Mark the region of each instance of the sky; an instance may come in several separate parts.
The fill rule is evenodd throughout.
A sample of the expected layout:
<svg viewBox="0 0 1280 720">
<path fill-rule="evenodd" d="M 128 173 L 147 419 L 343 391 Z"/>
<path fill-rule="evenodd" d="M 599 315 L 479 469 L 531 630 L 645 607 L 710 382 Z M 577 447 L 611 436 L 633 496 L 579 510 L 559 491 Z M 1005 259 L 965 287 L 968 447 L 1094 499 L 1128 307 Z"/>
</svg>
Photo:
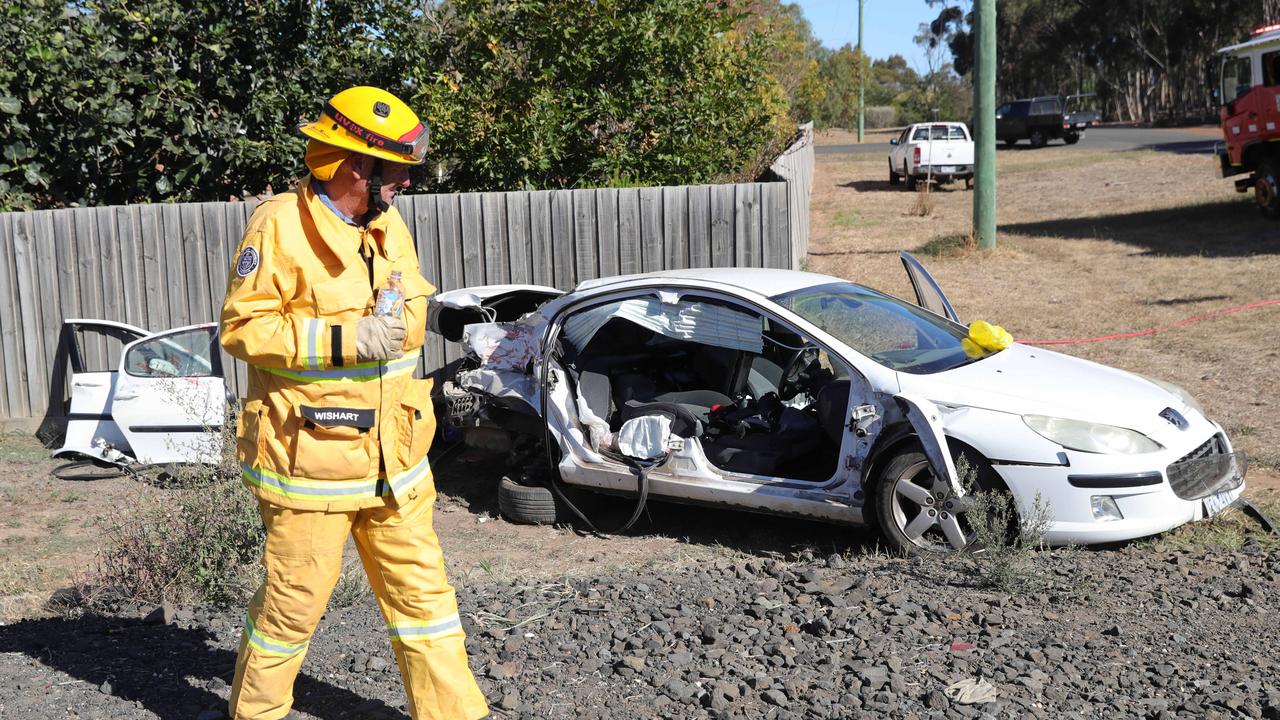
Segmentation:
<svg viewBox="0 0 1280 720">
<path fill-rule="evenodd" d="M 930 21 L 937 17 L 940 8 L 930 8 L 924 0 L 865 0 L 864 9 L 865 26 L 863 31 L 864 49 L 871 59 L 881 59 L 896 53 L 903 55 L 914 69 L 924 72 L 927 68 L 923 52 L 911 39 L 918 33 L 919 25 Z M 806 19 L 810 22 L 815 36 L 827 47 L 835 49 L 847 43 L 856 47 L 858 31 L 858 0 L 789 0 L 800 6 Z M 949 52 L 944 59 L 950 61 Z"/>
</svg>

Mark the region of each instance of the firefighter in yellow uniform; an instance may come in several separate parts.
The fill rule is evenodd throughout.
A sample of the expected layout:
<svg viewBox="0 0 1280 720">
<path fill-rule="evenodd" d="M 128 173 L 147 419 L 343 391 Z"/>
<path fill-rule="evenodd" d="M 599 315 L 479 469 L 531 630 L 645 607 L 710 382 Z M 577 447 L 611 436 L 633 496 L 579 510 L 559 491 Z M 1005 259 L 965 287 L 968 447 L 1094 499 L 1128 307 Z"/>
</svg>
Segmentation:
<svg viewBox="0 0 1280 720">
<path fill-rule="evenodd" d="M 435 490 L 427 453 L 435 428 L 429 381 L 412 377 L 425 336 L 427 298 L 435 289 L 421 276 L 413 240 L 391 200 L 408 182 L 408 165 L 424 162 L 428 131 L 406 104 L 383 90 L 357 86 L 331 97 L 318 121 L 298 127 L 309 140 L 306 161 L 311 173 L 295 191 L 276 195 L 259 206 L 250 219 L 232 271 L 221 319 L 221 341 L 227 352 L 249 364 L 249 391 L 238 429 L 238 454 L 245 484 L 258 500 L 267 535 L 263 563 L 267 576 L 249 605 L 230 701 L 231 718 L 284 718 L 293 703 L 292 688 L 308 645 L 341 571 L 344 540 L 352 535 L 388 628 L 413 719 L 474 719 L 489 712 L 468 665 L 454 592 L 446 578 L 442 553 L 431 522 Z M 405 298 L 397 316 L 374 316 L 375 289 L 385 285 L 393 270 L 400 273 Z"/>
</svg>

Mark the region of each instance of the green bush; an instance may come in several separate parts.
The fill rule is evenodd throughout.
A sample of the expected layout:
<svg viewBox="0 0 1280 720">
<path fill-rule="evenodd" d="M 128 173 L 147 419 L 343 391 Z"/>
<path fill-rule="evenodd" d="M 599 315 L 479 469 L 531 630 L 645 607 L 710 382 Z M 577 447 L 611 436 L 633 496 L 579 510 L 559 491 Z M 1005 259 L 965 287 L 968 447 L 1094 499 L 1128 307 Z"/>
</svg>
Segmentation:
<svg viewBox="0 0 1280 720">
<path fill-rule="evenodd" d="M 27 0 L 0 8 L 0 210 L 153 201 L 207 201 L 285 189 L 304 172 L 294 125 L 317 114 L 325 97 L 354 84 L 380 85 L 403 96 L 434 126 L 433 156 L 447 159 L 450 169 L 443 190 L 482 190 L 702 182 L 748 178 L 760 171 L 789 135 L 786 92 L 771 74 L 774 24 L 746 24 L 736 2 L 671 0 L 536 0 L 425 2 L 418 0 L 307 3 L 279 0 L 227 3 L 220 0 Z"/>
<path fill-rule="evenodd" d="M 498 3 L 487 0 L 455 0 L 428 52 L 411 105 L 424 110 L 431 121 L 437 153 L 451 162 L 446 189 L 465 190 L 562 188 L 619 184 L 681 184 L 752 178 L 765 168 L 795 129 L 787 121 L 785 91 L 766 71 L 770 37 L 754 30 L 740 32 L 729 4 L 675 0 L 520 0 Z"/>
</svg>

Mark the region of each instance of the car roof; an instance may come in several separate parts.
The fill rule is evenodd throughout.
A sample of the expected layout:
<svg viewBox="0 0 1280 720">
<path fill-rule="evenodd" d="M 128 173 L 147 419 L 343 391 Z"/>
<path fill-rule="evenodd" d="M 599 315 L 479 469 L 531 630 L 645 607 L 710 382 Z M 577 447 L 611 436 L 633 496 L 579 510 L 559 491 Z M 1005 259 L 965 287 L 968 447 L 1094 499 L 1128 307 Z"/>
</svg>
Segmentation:
<svg viewBox="0 0 1280 720">
<path fill-rule="evenodd" d="M 709 282 L 768 297 L 773 297 L 798 290 L 833 283 L 847 282 L 840 278 L 823 274 L 800 271 L 766 268 L 702 268 L 660 271 L 648 273 L 609 277 L 584 281 L 575 288 L 575 293 L 642 281 L 660 279 L 685 280 Z"/>
</svg>

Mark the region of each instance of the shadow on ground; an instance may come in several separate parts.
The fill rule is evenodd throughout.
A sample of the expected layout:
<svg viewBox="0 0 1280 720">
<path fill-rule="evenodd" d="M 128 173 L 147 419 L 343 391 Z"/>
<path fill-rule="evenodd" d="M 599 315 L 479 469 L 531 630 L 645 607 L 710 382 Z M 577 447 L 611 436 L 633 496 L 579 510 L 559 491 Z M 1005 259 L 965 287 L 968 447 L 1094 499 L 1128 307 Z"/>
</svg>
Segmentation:
<svg viewBox="0 0 1280 720">
<path fill-rule="evenodd" d="M 1213 140 L 1197 140 L 1193 141 L 1187 141 L 1151 144 L 1143 146 L 1139 149 L 1178 154 L 1213 154 L 1215 144 L 1219 141 Z"/>
<path fill-rule="evenodd" d="M 1109 240 L 1143 248 L 1139 255 L 1235 257 L 1280 253 L 1280 224 L 1263 218 L 1248 198 L 1215 202 L 1168 209 L 1001 225 L 998 229 L 1001 234 L 1086 240 Z"/>
<path fill-rule="evenodd" d="M 913 193 L 917 191 L 906 189 L 905 184 L 891 185 L 887 179 L 880 180 L 855 180 L 837 185 L 838 187 L 851 188 L 861 192 L 890 192 Z M 934 183 L 932 192 L 966 192 L 964 181 L 954 181 L 949 183 Z"/>
<path fill-rule="evenodd" d="M 48 667 L 128 701 L 135 702 L 164 720 L 190 720 L 208 709 L 225 712 L 226 702 L 212 690 L 229 685 L 235 662 L 235 652 L 211 647 L 212 637 L 206 629 L 186 629 L 175 625 L 151 624 L 138 620 L 88 614 L 72 619 L 59 618 L 30 620 L 0 627 L 0 653 L 21 653 Z M 294 708 L 324 720 L 336 720 L 372 716 L 392 718 L 405 716 L 344 689 L 306 675 L 305 671 L 296 679 Z"/>
</svg>

